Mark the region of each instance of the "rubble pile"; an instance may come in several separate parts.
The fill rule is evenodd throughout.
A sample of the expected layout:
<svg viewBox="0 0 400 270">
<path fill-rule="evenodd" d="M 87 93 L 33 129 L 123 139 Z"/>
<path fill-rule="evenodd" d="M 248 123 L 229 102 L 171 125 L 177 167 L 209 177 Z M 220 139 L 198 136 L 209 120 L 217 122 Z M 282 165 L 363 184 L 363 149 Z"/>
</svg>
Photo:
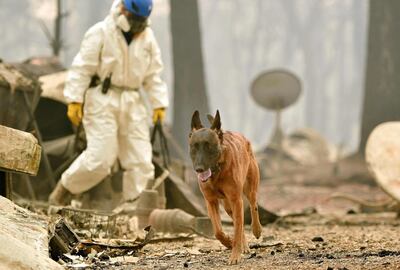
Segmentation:
<svg viewBox="0 0 400 270">
<path fill-rule="evenodd" d="M 9 200 L 0 196 L 0 241 L 2 246 L 8 248 L 0 248 L 0 269 L 13 269 L 17 270 L 32 269 L 37 269 L 41 270 L 50 269 L 64 269 L 57 263 L 48 257 L 49 250 L 48 245 L 48 227 L 49 221 L 46 217 L 38 215 L 16 205 Z"/>
</svg>

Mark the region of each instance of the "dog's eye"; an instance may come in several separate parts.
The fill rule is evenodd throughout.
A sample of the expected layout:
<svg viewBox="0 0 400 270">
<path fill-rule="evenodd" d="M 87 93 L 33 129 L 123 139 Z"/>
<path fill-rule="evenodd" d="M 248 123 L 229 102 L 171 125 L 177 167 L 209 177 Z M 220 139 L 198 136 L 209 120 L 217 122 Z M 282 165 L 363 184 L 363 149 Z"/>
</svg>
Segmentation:
<svg viewBox="0 0 400 270">
<path fill-rule="evenodd" d="M 206 150 L 210 150 L 211 146 L 210 143 L 206 142 L 204 144 L 204 149 Z"/>
<path fill-rule="evenodd" d="M 214 147 L 215 146 L 209 143 L 205 143 L 204 145 L 204 149 L 209 152 L 215 152 L 216 148 Z"/>
</svg>

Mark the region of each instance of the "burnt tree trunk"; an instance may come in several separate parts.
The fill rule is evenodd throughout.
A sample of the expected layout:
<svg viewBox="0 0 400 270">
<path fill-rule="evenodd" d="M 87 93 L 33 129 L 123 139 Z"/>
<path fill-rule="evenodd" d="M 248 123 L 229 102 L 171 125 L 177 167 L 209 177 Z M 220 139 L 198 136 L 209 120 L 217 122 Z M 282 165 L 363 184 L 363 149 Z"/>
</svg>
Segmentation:
<svg viewBox="0 0 400 270">
<path fill-rule="evenodd" d="M 54 25 L 54 38 L 52 43 L 53 55 L 55 56 L 59 56 L 62 47 L 61 32 L 61 27 L 62 17 L 64 16 L 61 11 L 62 10 L 61 3 L 62 5 L 61 0 L 57 0 L 56 2 L 56 6 L 57 14 Z"/>
<path fill-rule="evenodd" d="M 400 1 L 396 0 L 380 0 L 378 1 L 370 1 L 369 14 L 369 33 L 367 62 L 366 83 L 362 118 L 361 137 L 359 152 L 364 155 L 366 142 L 371 131 L 379 124 L 383 122 L 396 120 L 400 122 L 400 38 L 398 34 L 400 27 Z"/>
<path fill-rule="evenodd" d="M 0 196 L 7 197 L 8 197 L 7 190 L 7 184 L 8 186 L 6 172 L 2 171 L 0 171 Z"/>
<path fill-rule="evenodd" d="M 199 110 L 202 116 L 209 112 L 209 108 L 206 91 L 202 52 L 201 33 L 200 33 L 198 5 L 197 0 L 170 0 L 171 10 L 171 26 L 173 51 L 174 81 L 173 121 L 173 134 L 186 154 L 188 151 L 188 146 L 187 142 L 190 129 L 191 116 L 195 110 Z"/>
</svg>

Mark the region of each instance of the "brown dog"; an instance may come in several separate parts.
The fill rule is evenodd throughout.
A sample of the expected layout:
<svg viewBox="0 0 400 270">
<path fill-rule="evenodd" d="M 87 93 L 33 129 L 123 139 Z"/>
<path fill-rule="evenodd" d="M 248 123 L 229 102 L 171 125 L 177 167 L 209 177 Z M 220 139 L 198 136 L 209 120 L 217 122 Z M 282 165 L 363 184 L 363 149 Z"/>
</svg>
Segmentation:
<svg viewBox="0 0 400 270">
<path fill-rule="evenodd" d="M 215 236 L 222 244 L 228 248 L 232 248 L 232 253 L 228 263 L 235 264 L 241 261 L 241 253 L 247 253 L 250 251 L 244 233 L 244 214 L 242 193 L 244 193 L 250 203 L 252 222 L 251 224 L 253 233 L 256 238 L 260 237 L 262 229 L 260 224 L 257 203 L 257 194 L 259 182 L 259 169 L 251 148 L 250 142 L 241 134 L 233 132 L 222 132 L 219 111 L 217 111 L 215 118 L 209 115 L 209 119 L 212 124 L 210 128 L 205 128 L 201 123 L 198 110 L 192 115 L 191 132 L 189 136 L 190 154 L 194 168 L 198 176 L 200 188 L 206 201 L 209 216 L 213 225 Z M 219 200 L 221 200 L 226 211 L 233 220 L 234 228 L 234 235 L 233 240 L 222 231 L 221 219 L 219 213 Z"/>
</svg>

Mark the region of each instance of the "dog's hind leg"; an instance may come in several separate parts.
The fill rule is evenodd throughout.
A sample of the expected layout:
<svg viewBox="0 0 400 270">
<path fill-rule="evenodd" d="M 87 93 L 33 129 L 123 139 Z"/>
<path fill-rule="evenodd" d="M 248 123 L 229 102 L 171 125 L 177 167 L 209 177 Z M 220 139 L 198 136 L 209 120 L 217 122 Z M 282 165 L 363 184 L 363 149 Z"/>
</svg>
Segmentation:
<svg viewBox="0 0 400 270">
<path fill-rule="evenodd" d="M 207 210 L 213 226 L 215 237 L 226 247 L 230 249 L 232 248 L 232 241 L 230 237 L 228 236 L 223 232 L 222 227 L 221 221 L 219 213 L 219 203 L 217 199 L 210 201 L 206 200 Z"/>
<path fill-rule="evenodd" d="M 258 165 L 254 159 L 250 164 L 247 176 L 247 180 L 244 186 L 244 192 L 249 202 L 250 206 L 251 218 L 252 220 L 251 225 L 253 234 L 257 239 L 261 236 L 262 228 L 259 218 L 257 199 L 257 195 L 259 182 L 259 174 Z"/>
<path fill-rule="evenodd" d="M 251 212 L 251 216 L 252 220 L 251 225 L 253 234 L 257 239 L 260 238 L 262 230 L 262 227 L 259 220 L 259 217 L 258 208 L 256 196 L 258 195 L 254 192 L 250 192 L 248 197 L 249 203 L 250 201 Z"/>
</svg>

